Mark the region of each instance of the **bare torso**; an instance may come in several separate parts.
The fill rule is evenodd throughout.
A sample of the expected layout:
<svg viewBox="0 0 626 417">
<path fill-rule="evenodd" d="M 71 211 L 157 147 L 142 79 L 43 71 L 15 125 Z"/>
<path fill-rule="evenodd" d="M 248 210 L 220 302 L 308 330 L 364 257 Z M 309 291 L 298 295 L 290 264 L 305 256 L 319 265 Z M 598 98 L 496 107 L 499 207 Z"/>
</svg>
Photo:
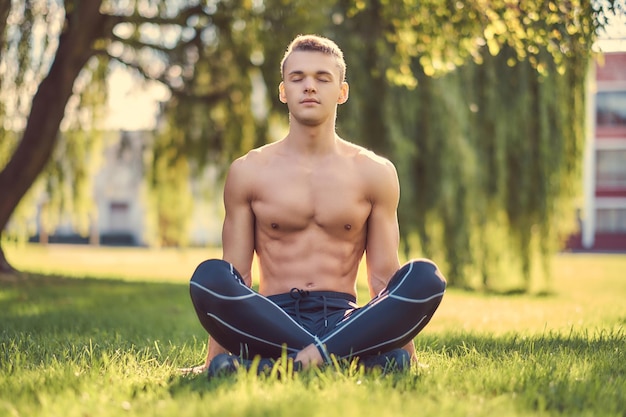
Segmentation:
<svg viewBox="0 0 626 417">
<path fill-rule="evenodd" d="M 356 276 L 366 245 L 367 220 L 371 210 L 366 178 L 363 173 L 367 159 L 362 149 L 342 141 L 337 152 L 317 158 L 309 159 L 294 157 L 279 143 L 264 148 L 250 158 L 249 163 L 257 168 L 252 171 L 260 173 L 252 178 L 251 208 L 255 219 L 255 247 L 260 267 L 259 292 L 266 295 L 289 292 L 293 288 L 315 291 L 334 291 L 356 294 Z"/>
</svg>

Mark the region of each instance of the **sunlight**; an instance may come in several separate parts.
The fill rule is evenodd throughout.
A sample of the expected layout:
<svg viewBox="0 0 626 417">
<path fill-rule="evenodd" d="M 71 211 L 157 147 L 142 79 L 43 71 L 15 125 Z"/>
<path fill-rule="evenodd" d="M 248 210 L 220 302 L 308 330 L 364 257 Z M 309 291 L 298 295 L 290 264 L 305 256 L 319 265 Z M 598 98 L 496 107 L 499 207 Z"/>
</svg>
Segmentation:
<svg viewBox="0 0 626 417">
<path fill-rule="evenodd" d="M 608 53 L 609 52 L 619 52 L 626 51 L 626 15 L 622 14 L 617 14 L 619 15 L 609 17 L 609 23 L 604 30 L 599 33 L 599 37 L 596 43 L 596 48 L 602 52 Z"/>
<path fill-rule="evenodd" d="M 144 81 L 133 75 L 127 70 L 120 68 L 116 68 L 111 73 L 108 80 L 109 90 L 106 124 L 107 128 L 123 130 L 142 130 L 154 128 L 159 110 L 159 103 L 168 100 L 170 95 L 167 88 L 156 82 Z"/>
</svg>

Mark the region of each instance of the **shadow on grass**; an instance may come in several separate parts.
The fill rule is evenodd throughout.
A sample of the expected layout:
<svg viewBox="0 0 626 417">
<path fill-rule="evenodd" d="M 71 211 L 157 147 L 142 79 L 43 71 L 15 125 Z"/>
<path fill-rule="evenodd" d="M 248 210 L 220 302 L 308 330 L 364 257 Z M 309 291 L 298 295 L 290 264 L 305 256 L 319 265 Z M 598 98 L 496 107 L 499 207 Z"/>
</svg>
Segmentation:
<svg viewBox="0 0 626 417">
<path fill-rule="evenodd" d="M 193 336 L 204 337 L 203 331 L 198 322 L 190 302 L 187 282 L 174 283 L 125 281 L 116 279 L 68 278 L 62 276 L 30 274 L 15 283 L 3 283 L 0 295 L 0 320 L 2 324 L 1 341 L 10 334 L 35 335 L 39 338 L 65 339 L 69 341 L 83 342 L 89 340 L 116 341 L 125 345 L 141 346 L 156 340 L 180 343 L 190 340 Z"/>
</svg>

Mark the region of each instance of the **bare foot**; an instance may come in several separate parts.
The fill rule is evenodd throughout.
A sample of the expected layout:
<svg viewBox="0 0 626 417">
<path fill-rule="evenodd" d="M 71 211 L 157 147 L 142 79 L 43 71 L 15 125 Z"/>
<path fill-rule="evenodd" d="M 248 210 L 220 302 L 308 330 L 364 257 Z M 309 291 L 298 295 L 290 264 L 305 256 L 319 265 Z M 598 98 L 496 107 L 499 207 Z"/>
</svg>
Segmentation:
<svg viewBox="0 0 626 417">
<path fill-rule="evenodd" d="M 191 367 L 183 368 L 179 368 L 178 370 L 181 374 L 186 375 L 192 374 L 194 375 L 203 373 L 207 368 L 208 367 L 204 364 L 200 365 L 198 365 Z"/>
</svg>

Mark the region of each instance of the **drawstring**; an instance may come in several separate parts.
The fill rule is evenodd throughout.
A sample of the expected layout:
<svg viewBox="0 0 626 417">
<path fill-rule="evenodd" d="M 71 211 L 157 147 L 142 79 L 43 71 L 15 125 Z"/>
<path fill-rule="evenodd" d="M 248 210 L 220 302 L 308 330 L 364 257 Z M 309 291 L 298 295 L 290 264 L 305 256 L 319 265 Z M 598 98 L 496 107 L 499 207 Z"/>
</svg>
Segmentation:
<svg viewBox="0 0 626 417">
<path fill-rule="evenodd" d="M 310 295 L 309 291 L 296 288 L 292 288 L 290 291 L 290 296 L 297 301 L 295 301 L 295 311 L 296 317 L 299 323 L 302 324 L 302 319 L 300 313 L 300 301 L 304 298 L 308 297 Z M 323 303 L 324 323 L 324 327 L 326 328 L 328 327 L 327 308 L 326 296 L 322 296 Z"/>
<path fill-rule="evenodd" d="M 295 303 L 295 312 L 297 320 L 302 325 L 302 321 L 300 313 L 300 302 L 301 300 L 309 295 L 309 291 L 303 290 L 296 288 L 292 288 L 290 292 L 290 296 L 294 299 L 296 300 Z"/>
<path fill-rule="evenodd" d="M 291 297 L 297 300 L 303 298 L 307 297 L 309 295 L 309 291 L 296 288 L 292 288 L 290 292 Z"/>
</svg>

